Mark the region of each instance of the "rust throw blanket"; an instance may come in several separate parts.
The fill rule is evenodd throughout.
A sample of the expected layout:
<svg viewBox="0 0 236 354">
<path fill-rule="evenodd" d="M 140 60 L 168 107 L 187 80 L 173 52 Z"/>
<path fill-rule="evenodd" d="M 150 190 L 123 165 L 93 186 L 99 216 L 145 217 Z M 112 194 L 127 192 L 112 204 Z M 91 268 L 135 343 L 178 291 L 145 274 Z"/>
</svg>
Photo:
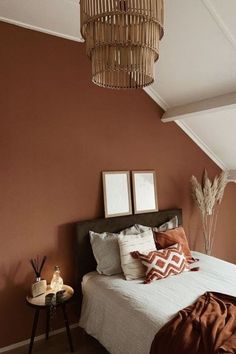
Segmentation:
<svg viewBox="0 0 236 354">
<path fill-rule="evenodd" d="M 182 310 L 168 323 L 157 333 L 152 344 L 150 354 L 221 354 L 225 353 L 232 354 L 236 354 L 236 297 L 213 292 L 208 292 L 203 295 L 192 305 Z"/>
</svg>

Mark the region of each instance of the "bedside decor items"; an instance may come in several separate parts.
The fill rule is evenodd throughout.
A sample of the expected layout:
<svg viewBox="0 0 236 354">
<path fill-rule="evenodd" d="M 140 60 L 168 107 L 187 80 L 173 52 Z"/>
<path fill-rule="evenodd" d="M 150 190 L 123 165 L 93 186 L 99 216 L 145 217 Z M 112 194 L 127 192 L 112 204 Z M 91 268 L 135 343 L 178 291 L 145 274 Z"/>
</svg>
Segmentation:
<svg viewBox="0 0 236 354">
<path fill-rule="evenodd" d="M 45 293 L 46 292 L 47 284 L 46 280 L 42 279 L 41 278 L 41 274 L 47 257 L 45 256 L 42 258 L 38 256 L 35 258 L 30 260 L 30 262 L 35 273 L 36 279 L 37 280 L 33 283 L 31 288 L 32 292 L 32 297 L 36 297 Z"/>
<path fill-rule="evenodd" d="M 156 175 L 155 171 L 132 171 L 133 194 L 134 210 L 135 214 L 150 212 L 158 211 L 157 195 L 156 186 Z"/>
<path fill-rule="evenodd" d="M 151 84 L 154 80 L 154 63 L 159 59 L 159 44 L 164 32 L 163 28 L 164 16 L 164 0 L 154 0 L 150 1 L 146 0 L 102 0 L 98 1 L 92 0 L 80 0 L 81 18 L 81 33 L 86 42 L 87 56 L 92 60 L 92 81 L 97 85 L 108 88 L 121 89 L 142 88 Z"/>
<path fill-rule="evenodd" d="M 196 177 L 192 176 L 191 180 L 192 190 L 192 195 L 195 202 L 200 211 L 202 223 L 204 240 L 205 244 L 205 251 L 207 255 L 211 255 L 213 246 L 216 229 L 218 213 L 223 197 L 225 188 L 227 184 L 228 180 L 228 172 L 223 170 L 220 175 L 215 177 L 212 182 L 208 177 L 206 169 L 203 174 L 202 183 L 199 183 Z"/>
<path fill-rule="evenodd" d="M 129 171 L 114 171 L 110 172 L 102 172 L 103 180 L 104 206 L 105 208 L 105 217 L 112 217 L 124 215 L 128 215 L 132 214 L 131 196 L 130 181 L 130 176 Z"/>
<path fill-rule="evenodd" d="M 63 279 L 62 279 L 60 270 L 59 266 L 55 266 L 55 267 L 52 279 L 50 284 L 51 288 L 54 292 L 58 292 L 62 289 L 63 285 Z"/>
</svg>

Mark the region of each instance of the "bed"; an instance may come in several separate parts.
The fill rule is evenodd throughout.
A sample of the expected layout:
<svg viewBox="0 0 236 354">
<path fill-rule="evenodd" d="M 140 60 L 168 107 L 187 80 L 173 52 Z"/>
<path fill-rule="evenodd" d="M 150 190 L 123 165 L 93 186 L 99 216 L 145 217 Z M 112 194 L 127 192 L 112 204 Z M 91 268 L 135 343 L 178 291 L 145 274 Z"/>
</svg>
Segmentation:
<svg viewBox="0 0 236 354">
<path fill-rule="evenodd" d="M 152 226 L 159 225 L 176 215 L 178 216 L 179 224 L 182 224 L 182 211 L 178 209 L 146 214 L 128 216 L 111 219 L 101 219 L 79 223 L 77 224 L 78 264 L 79 273 L 78 277 L 82 284 L 83 299 L 81 312 L 80 325 L 86 332 L 94 337 L 112 354 L 148 354 L 155 335 L 178 311 L 191 304 L 206 291 L 213 291 L 225 293 L 235 296 L 236 292 L 236 266 L 218 259 L 193 251 L 193 256 L 199 259 L 198 264 L 200 268 L 200 272 L 185 272 L 181 274 L 148 284 L 143 284 L 141 280 L 125 281 L 122 275 L 102 276 L 95 271 L 96 265 L 89 242 L 88 230 L 94 230 L 98 232 L 107 231 L 117 232 L 136 223 Z"/>
</svg>

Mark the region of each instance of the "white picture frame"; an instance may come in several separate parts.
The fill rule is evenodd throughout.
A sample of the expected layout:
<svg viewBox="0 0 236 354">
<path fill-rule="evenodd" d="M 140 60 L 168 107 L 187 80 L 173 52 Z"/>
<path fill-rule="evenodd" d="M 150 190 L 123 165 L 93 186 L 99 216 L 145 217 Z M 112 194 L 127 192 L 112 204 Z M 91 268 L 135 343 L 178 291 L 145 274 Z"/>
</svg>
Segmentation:
<svg viewBox="0 0 236 354">
<path fill-rule="evenodd" d="M 157 191 L 156 184 L 156 175 L 155 171 L 132 171 L 132 181 L 133 191 L 134 213 L 136 214 L 145 213 L 158 211 Z"/>
<path fill-rule="evenodd" d="M 131 190 L 130 183 L 130 171 L 105 171 L 102 173 L 103 181 L 104 207 L 105 211 L 105 218 L 132 214 Z"/>
</svg>

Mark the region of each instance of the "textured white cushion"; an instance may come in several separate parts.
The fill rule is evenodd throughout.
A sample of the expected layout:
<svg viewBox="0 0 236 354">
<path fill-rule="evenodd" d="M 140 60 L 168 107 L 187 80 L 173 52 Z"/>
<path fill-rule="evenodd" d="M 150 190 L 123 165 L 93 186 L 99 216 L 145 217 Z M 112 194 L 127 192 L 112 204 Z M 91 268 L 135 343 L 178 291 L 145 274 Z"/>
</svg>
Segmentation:
<svg viewBox="0 0 236 354">
<path fill-rule="evenodd" d="M 131 256 L 131 252 L 138 251 L 141 253 L 148 253 L 152 251 L 156 251 L 156 247 L 155 244 L 152 229 L 137 235 L 130 235 L 126 237 L 122 235 L 119 236 L 119 244 L 120 250 L 121 266 L 126 279 L 129 280 L 141 278 L 145 276 L 145 268 L 139 260 L 135 259 Z"/>
<path fill-rule="evenodd" d="M 118 234 L 105 232 L 103 233 L 98 233 L 91 231 L 89 232 L 90 236 L 90 241 L 95 259 L 97 263 L 97 270 L 99 274 L 108 275 L 112 275 L 122 273 L 120 257 L 120 253 L 118 241 L 118 236 L 121 235 L 137 234 L 140 232 L 133 226 L 122 231 Z"/>
<path fill-rule="evenodd" d="M 174 217 L 168 221 L 161 225 L 160 226 L 151 228 L 151 227 L 138 224 L 135 224 L 134 226 L 139 232 L 143 232 L 147 231 L 151 229 L 156 232 L 165 232 L 165 231 L 177 228 L 179 226 L 178 223 L 178 217 L 176 216 Z"/>
</svg>

